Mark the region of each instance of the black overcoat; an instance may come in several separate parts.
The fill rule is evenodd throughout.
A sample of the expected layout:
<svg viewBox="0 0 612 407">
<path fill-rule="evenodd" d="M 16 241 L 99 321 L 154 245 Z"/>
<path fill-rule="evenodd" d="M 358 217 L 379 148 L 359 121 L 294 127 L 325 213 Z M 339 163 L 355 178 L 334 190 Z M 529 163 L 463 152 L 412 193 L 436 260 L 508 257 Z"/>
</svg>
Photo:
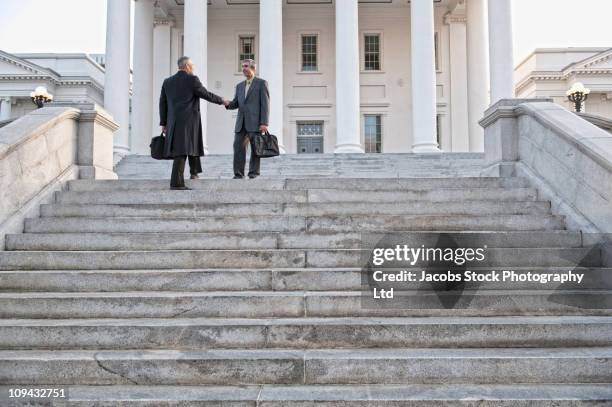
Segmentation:
<svg viewBox="0 0 612 407">
<path fill-rule="evenodd" d="M 216 104 L 223 104 L 223 98 L 208 91 L 202 84 L 198 77 L 179 70 L 176 74 L 164 80 L 159 101 L 160 125 L 167 128 L 164 153 L 166 157 L 191 156 L 203 156 L 204 152 L 200 111 L 200 98 Z"/>
</svg>

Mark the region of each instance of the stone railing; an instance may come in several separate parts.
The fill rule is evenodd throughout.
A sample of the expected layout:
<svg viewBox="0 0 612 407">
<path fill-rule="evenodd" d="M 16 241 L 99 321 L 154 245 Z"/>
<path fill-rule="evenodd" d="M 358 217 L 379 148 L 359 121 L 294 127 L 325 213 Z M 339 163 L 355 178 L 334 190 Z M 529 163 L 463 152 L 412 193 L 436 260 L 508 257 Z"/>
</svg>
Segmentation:
<svg viewBox="0 0 612 407">
<path fill-rule="evenodd" d="M 23 231 L 23 221 L 25 217 L 37 216 L 40 204 L 48 202 L 52 199 L 54 191 L 61 189 L 67 180 L 78 178 L 116 178 L 113 168 L 113 133 L 119 127 L 104 110 L 94 104 L 84 104 L 77 109 L 69 107 L 47 107 L 36 110 L 14 121 L 0 129 L 0 250 L 4 248 L 4 235 L 8 233 L 19 233 Z"/>
<path fill-rule="evenodd" d="M 601 116 L 588 113 L 575 113 L 589 122 L 606 131 L 612 134 L 612 119 Z"/>
<path fill-rule="evenodd" d="M 542 198 L 550 200 L 554 211 L 565 216 L 569 228 L 581 230 L 588 235 L 609 241 L 612 233 L 612 135 L 570 111 L 546 99 L 509 99 L 500 101 L 488 109 L 480 123 L 485 129 L 485 158 L 488 166 L 482 175 L 497 176 L 522 176 L 528 178 L 537 187 Z M 612 262 L 612 254 L 607 246 L 608 263 Z"/>
</svg>

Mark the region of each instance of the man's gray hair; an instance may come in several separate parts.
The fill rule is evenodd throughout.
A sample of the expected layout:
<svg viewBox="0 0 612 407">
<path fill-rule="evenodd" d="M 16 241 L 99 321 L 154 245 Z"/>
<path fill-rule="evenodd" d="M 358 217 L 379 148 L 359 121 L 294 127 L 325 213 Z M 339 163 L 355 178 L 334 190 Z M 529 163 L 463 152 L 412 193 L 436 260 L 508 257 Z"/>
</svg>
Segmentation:
<svg viewBox="0 0 612 407">
<path fill-rule="evenodd" d="M 257 65 L 255 61 L 256 60 L 250 59 L 244 59 L 243 61 L 242 59 L 242 64 L 247 63 L 248 63 L 251 68 L 255 70 L 257 69 Z"/>
<path fill-rule="evenodd" d="M 187 65 L 190 60 L 190 57 L 186 56 L 182 56 L 178 59 L 177 64 L 179 69 L 184 69 Z"/>
</svg>

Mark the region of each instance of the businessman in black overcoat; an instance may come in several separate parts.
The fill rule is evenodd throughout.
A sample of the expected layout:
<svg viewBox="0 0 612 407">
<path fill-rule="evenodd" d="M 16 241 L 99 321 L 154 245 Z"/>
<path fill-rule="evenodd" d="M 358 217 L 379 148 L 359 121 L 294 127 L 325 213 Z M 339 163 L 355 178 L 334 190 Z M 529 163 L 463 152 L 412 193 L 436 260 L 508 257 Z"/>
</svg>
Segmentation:
<svg viewBox="0 0 612 407">
<path fill-rule="evenodd" d="M 198 179 L 198 173 L 202 172 L 200 157 L 204 156 L 204 151 L 200 110 L 200 99 L 204 99 L 211 103 L 228 106 L 229 102 L 221 97 L 210 92 L 204 87 L 199 79 L 194 73 L 194 65 L 189 57 L 184 56 L 178 59 L 178 73 L 164 80 L 159 101 L 161 131 L 166 134 L 164 156 L 174 158 L 170 185 L 171 189 L 182 190 L 191 189 L 185 186 L 183 175 L 186 158 L 189 160 L 191 179 Z"/>
</svg>

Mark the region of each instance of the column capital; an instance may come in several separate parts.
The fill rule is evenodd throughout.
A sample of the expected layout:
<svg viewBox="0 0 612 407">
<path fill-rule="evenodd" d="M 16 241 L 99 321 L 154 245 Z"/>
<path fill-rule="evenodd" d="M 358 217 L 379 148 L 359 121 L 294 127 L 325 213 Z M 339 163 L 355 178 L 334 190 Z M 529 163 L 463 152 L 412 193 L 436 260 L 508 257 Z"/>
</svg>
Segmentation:
<svg viewBox="0 0 612 407">
<path fill-rule="evenodd" d="M 464 13 L 459 14 L 455 14 L 455 12 L 447 13 L 444 17 L 444 22 L 446 25 L 457 24 L 466 24 L 467 22 L 467 17 Z"/>
<path fill-rule="evenodd" d="M 175 25 L 175 21 L 171 19 L 155 19 L 154 22 L 154 27 L 161 26 L 167 26 L 172 27 Z"/>
</svg>

